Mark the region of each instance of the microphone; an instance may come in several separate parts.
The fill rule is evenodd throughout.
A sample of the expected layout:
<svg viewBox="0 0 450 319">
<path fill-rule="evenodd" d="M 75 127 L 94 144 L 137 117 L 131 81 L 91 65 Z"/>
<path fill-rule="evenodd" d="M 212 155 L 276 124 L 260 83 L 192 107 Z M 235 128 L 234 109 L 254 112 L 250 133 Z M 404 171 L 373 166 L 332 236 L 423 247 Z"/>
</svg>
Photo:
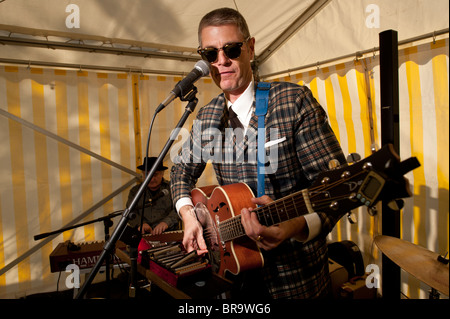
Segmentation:
<svg viewBox="0 0 450 319">
<path fill-rule="evenodd" d="M 203 60 L 199 60 L 195 65 L 194 69 L 183 79 L 176 84 L 174 88 L 169 94 L 166 98 L 158 107 L 155 112 L 158 113 L 174 100 L 175 98 L 180 97 L 183 93 L 190 90 L 192 85 L 200 78 L 209 74 L 209 63 Z"/>
</svg>

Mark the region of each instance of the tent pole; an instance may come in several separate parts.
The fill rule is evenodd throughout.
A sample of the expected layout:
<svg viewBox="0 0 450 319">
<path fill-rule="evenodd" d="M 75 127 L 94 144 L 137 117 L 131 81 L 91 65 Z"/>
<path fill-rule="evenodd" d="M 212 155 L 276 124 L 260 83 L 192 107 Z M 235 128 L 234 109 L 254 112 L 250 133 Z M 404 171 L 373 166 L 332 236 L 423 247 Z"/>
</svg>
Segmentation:
<svg viewBox="0 0 450 319">
<path fill-rule="evenodd" d="M 306 72 L 312 69 L 316 69 L 319 64 L 322 67 L 334 65 L 341 63 L 345 63 L 351 61 L 362 59 L 367 55 L 375 57 L 375 53 L 379 53 L 379 47 L 375 47 L 373 48 L 367 49 L 344 55 L 325 60 L 319 61 L 305 65 L 284 70 L 268 74 L 263 74 L 260 76 L 263 80 L 267 80 L 289 74 L 296 74 Z M 425 40 L 432 39 L 435 41 L 437 37 L 443 38 L 447 34 L 448 38 L 449 28 L 439 30 L 416 37 L 406 39 L 398 42 L 399 48 L 400 50 L 403 47 L 409 47 L 412 45 L 417 45 L 416 42 L 427 41 Z M 259 66 L 263 64 L 258 55 L 255 60 L 255 64 Z"/>
<path fill-rule="evenodd" d="M 380 100 L 381 112 L 381 140 L 382 146 L 389 144 L 393 144 L 395 151 L 400 155 L 399 134 L 399 86 L 398 63 L 398 38 L 397 31 L 388 30 L 379 33 L 380 49 L 380 92 L 381 96 Z M 386 256 L 382 255 L 382 274 L 381 278 L 383 299 L 400 299 L 400 289 L 401 275 L 400 268 Z M 400 239 L 400 210 L 393 210 L 388 206 L 388 202 L 383 200 L 382 203 L 382 234 Z"/>
</svg>

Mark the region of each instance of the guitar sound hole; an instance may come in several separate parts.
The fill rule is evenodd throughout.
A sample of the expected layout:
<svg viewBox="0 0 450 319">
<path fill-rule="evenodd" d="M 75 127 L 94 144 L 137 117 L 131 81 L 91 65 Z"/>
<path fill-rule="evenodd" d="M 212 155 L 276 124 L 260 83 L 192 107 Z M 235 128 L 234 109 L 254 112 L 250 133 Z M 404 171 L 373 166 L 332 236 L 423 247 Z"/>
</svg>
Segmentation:
<svg viewBox="0 0 450 319">
<path fill-rule="evenodd" d="M 227 206 L 227 204 L 223 202 L 222 202 L 220 203 L 219 204 L 215 209 L 214 207 L 213 211 L 214 213 L 218 213 L 220 209 L 221 209 L 225 206 Z"/>
</svg>

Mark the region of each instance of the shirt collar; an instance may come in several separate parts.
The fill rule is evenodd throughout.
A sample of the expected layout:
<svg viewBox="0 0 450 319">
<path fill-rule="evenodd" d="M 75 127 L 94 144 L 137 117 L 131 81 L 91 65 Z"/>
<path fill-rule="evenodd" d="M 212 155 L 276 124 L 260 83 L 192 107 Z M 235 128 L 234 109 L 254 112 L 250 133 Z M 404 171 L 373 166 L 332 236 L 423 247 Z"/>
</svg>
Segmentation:
<svg viewBox="0 0 450 319">
<path fill-rule="evenodd" d="M 227 100 L 227 105 L 229 109 L 233 105 L 233 110 L 237 115 L 239 119 L 244 126 L 247 127 L 249 123 L 251 116 L 251 109 L 254 99 L 254 83 L 252 80 L 249 85 L 242 95 L 233 103 Z"/>
</svg>

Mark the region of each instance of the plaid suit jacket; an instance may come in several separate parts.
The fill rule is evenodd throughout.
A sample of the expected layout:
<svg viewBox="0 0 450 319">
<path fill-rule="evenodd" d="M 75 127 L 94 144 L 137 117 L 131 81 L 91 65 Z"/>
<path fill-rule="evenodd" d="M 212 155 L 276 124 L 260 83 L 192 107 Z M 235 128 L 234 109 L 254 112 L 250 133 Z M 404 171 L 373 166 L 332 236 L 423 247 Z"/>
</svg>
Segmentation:
<svg viewBox="0 0 450 319">
<path fill-rule="evenodd" d="M 265 194 L 274 199 L 283 197 L 309 186 L 320 172 L 327 170 L 329 161 L 336 158 L 342 165 L 346 161 L 339 144 L 328 122 L 326 114 L 307 87 L 285 82 L 271 83 L 268 110 L 265 120 L 265 142 L 279 141 L 266 150 Z M 256 195 L 257 177 L 256 146 L 257 118 L 254 114 L 255 101 L 252 106 L 253 113 L 245 139 L 235 141 L 229 127 L 225 95 L 221 94 L 199 110 L 188 140 L 175 161 L 171 173 L 171 187 L 174 203 L 180 198 L 188 196 L 204 169 L 208 159 L 212 160 L 213 167 L 220 185 L 242 182 L 247 183 Z M 326 244 L 326 236 L 332 229 L 342 215 L 329 216 L 319 213 L 322 224 L 322 233 L 311 242 L 301 243 L 291 240 L 272 251 L 265 253 L 266 257 L 264 270 L 268 285 L 273 297 L 297 297 L 304 298 L 317 297 L 324 293 L 329 284 Z M 284 269 L 282 273 L 277 270 Z"/>
</svg>

